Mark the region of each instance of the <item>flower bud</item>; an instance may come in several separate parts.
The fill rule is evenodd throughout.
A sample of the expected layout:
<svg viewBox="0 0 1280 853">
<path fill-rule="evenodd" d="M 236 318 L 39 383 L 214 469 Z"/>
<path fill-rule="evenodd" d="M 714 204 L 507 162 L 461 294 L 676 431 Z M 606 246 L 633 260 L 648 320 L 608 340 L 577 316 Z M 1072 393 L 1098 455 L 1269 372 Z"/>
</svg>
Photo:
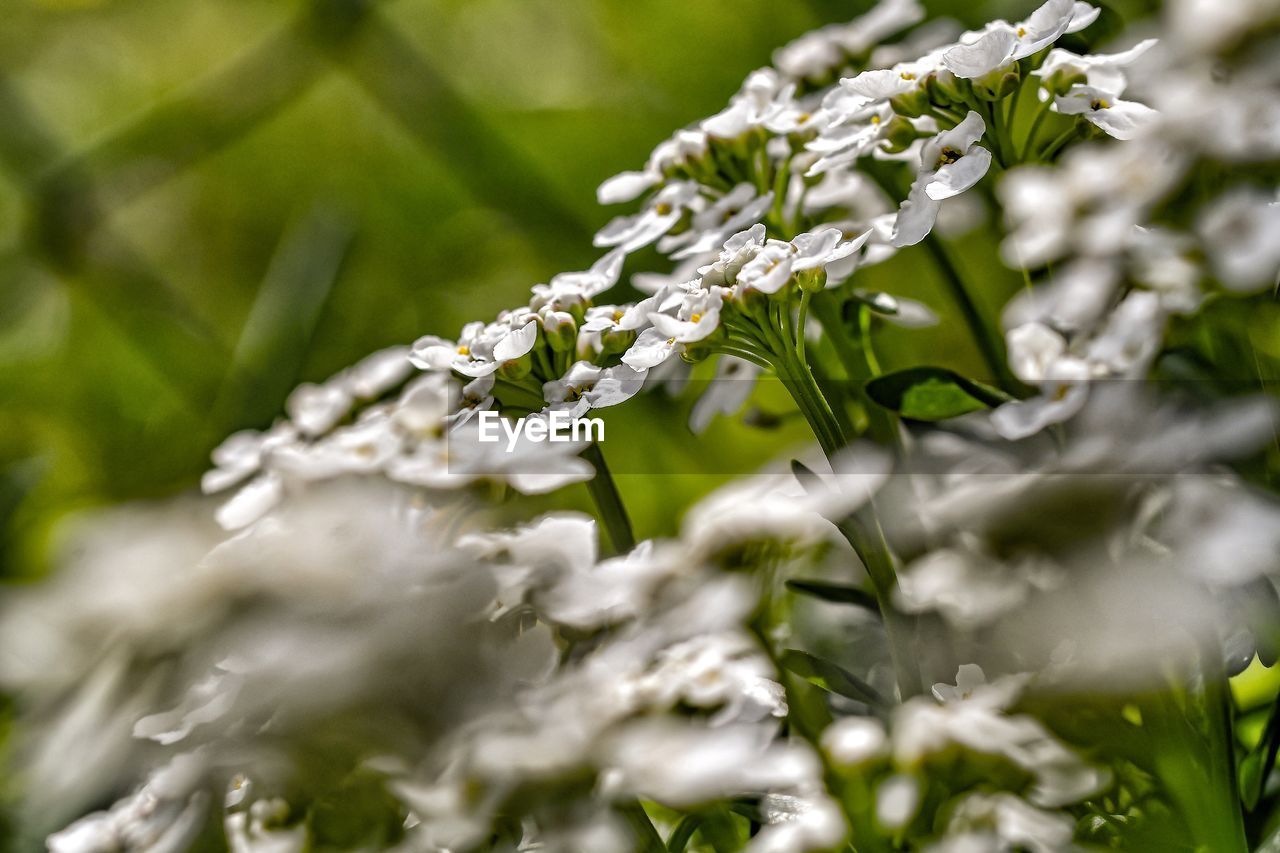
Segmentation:
<svg viewBox="0 0 1280 853">
<path fill-rule="evenodd" d="M 812 293 L 820 292 L 826 287 L 827 275 L 825 268 L 820 267 L 801 271 L 795 274 L 795 280 L 799 289 Z"/>
<path fill-rule="evenodd" d="M 532 357 L 528 353 L 519 358 L 504 362 L 500 365 L 498 373 L 503 378 L 518 381 L 529 375 L 532 369 Z"/>
<path fill-rule="evenodd" d="M 969 82 L 965 79 L 956 77 L 953 73 L 946 69 L 942 69 L 929 75 L 926 81 L 926 89 L 932 101 L 941 106 L 947 106 L 953 103 L 964 103 L 971 89 Z"/>
<path fill-rule="evenodd" d="M 602 333 L 601 340 L 601 355 L 621 354 L 630 348 L 637 338 L 637 332 L 617 329 L 611 329 Z"/>
<path fill-rule="evenodd" d="M 768 297 L 759 291 L 748 287 L 739 290 L 738 300 L 744 313 L 751 316 L 767 316 Z"/>
<path fill-rule="evenodd" d="M 899 153 L 906 150 L 920 135 L 910 121 L 900 116 L 895 116 L 889 123 L 885 130 L 883 149 L 889 153 Z"/>
<path fill-rule="evenodd" d="M 1043 87 L 1053 96 L 1066 95 L 1074 85 L 1087 85 L 1087 75 L 1077 71 L 1062 68 L 1043 78 Z"/>
<path fill-rule="evenodd" d="M 697 344 L 687 346 L 680 355 L 681 359 L 687 363 L 692 364 L 696 364 L 706 359 L 712 354 L 710 347 L 706 346 L 704 341 Z"/>
<path fill-rule="evenodd" d="M 894 111 L 901 116 L 914 117 L 919 117 L 927 113 L 930 107 L 928 93 L 924 87 L 918 86 L 908 92 L 892 97 L 889 102 Z"/>
<path fill-rule="evenodd" d="M 1011 65 L 1003 68 L 996 69 L 978 78 L 973 81 L 973 92 L 978 98 L 989 101 L 999 101 L 1012 94 L 1017 90 L 1020 83 L 1020 78 L 1017 65 Z"/>
<path fill-rule="evenodd" d="M 542 325 L 548 343 L 553 351 L 560 352 L 571 350 L 574 346 L 577 336 L 577 324 L 572 314 L 562 311 L 546 311 L 541 315 Z"/>
<path fill-rule="evenodd" d="M 822 734 L 821 745 L 833 764 L 842 768 L 852 768 L 889 757 L 889 740 L 883 725 L 875 719 L 863 717 L 845 717 L 830 725 Z"/>
</svg>

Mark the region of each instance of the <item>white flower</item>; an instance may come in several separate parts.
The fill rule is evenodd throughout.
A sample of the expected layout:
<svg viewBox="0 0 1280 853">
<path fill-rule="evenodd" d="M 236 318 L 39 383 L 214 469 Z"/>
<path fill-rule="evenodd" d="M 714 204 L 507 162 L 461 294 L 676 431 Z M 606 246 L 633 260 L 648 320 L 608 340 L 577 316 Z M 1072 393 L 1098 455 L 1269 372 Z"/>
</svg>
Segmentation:
<svg viewBox="0 0 1280 853">
<path fill-rule="evenodd" d="M 202 475 L 201 488 L 205 494 L 216 493 L 237 484 L 261 469 L 273 449 L 292 443 L 297 439 L 297 430 L 292 423 L 281 421 L 265 432 L 246 430 L 234 433 L 224 440 L 212 453 L 212 459 L 216 467 Z"/>
<path fill-rule="evenodd" d="M 699 184 L 689 181 L 676 181 L 667 184 L 648 201 L 644 209 L 636 215 L 615 217 L 595 235 L 594 242 L 596 246 L 617 247 L 627 254 L 650 244 L 671 230 L 684 216 L 687 210 L 700 210 L 707 204 Z"/>
<path fill-rule="evenodd" d="M 350 411 L 354 399 L 340 383 L 319 384 L 305 383 L 298 386 L 290 395 L 286 402 L 286 411 L 292 421 L 304 435 L 315 436 L 327 432 Z"/>
<path fill-rule="evenodd" d="M 809 32 L 776 51 L 773 57 L 774 64 L 783 74 L 796 79 L 821 79 L 847 63 L 848 58 L 865 54 L 887 37 L 921 20 L 925 11 L 917 0 L 882 0 L 863 15 L 845 24 L 834 24 Z"/>
<path fill-rule="evenodd" d="M 757 365 L 733 356 L 722 355 L 718 362 L 715 376 L 693 406 L 690 413 L 689 428 L 696 434 L 703 433 L 716 415 L 732 415 L 744 405 L 754 389 L 756 379 L 761 371 Z"/>
<path fill-rule="evenodd" d="M 151 853 L 158 850 L 182 850 L 192 844 L 203 829 L 209 806 L 209 792 L 200 789 L 205 763 L 204 758 L 195 752 L 176 755 L 165 767 L 151 772 L 146 782 L 137 792 L 115 803 L 110 810 L 91 814 L 49 837 L 46 842 L 49 853 Z"/>
<path fill-rule="evenodd" d="M 1011 850 L 1025 850 L 1031 853 L 1067 853 L 1078 848 L 1073 844 L 1074 823 L 1070 815 L 1036 808 L 1017 796 L 1003 793 L 968 793 L 958 800 L 946 827 L 947 837 L 943 842 L 927 847 L 928 853 L 961 853 L 965 851 L 990 851 L 994 853 Z"/>
<path fill-rule="evenodd" d="M 667 235 L 658 242 L 658 250 L 669 255 L 676 261 L 720 250 L 727 238 L 758 222 L 769 210 L 773 203 L 773 192 L 758 195 L 755 186 L 745 183 L 739 185 L 705 209 L 694 214 L 689 230 L 677 235 Z"/>
<path fill-rule="evenodd" d="M 649 798 L 676 808 L 697 805 L 730 796 L 803 786 L 820 776 L 820 765 L 812 752 L 798 744 L 773 741 L 773 727 L 744 724 L 728 725 L 713 728 L 654 718 L 630 724 L 606 742 L 602 756 L 609 769 L 606 773 L 610 789 Z"/>
<path fill-rule="evenodd" d="M 632 171 L 624 172 L 607 180 L 598 187 L 597 197 L 600 204 L 606 205 L 631 201 L 649 190 L 662 184 L 669 172 L 686 165 L 691 161 L 701 159 L 707 153 L 707 137 L 704 131 L 692 129 L 682 129 L 654 149 L 643 171 Z"/>
<path fill-rule="evenodd" d="M 834 800 L 818 789 L 800 794 L 770 793 L 762 799 L 760 807 L 766 823 L 746 847 L 743 853 L 802 853 L 831 850 L 845 841 L 848 830 L 843 812 Z"/>
<path fill-rule="evenodd" d="M 868 501 L 888 477 L 891 464 L 887 456 L 870 448 L 850 448 L 835 459 L 830 469 L 821 473 L 815 468 L 816 481 L 802 486 L 791 473 L 763 474 L 733 482 L 717 490 L 689 509 L 682 525 L 684 540 L 694 554 L 714 555 L 727 548 L 749 542 L 773 541 L 806 547 L 831 538 L 836 532 L 833 522 L 841 521 Z"/>
<path fill-rule="evenodd" d="M 931 689 L 932 695 L 940 702 L 944 704 L 950 702 L 967 700 L 971 698 L 977 690 L 987 685 L 985 674 L 980 666 L 973 664 L 963 664 L 958 667 L 955 684 L 951 685 L 940 683 L 934 684 Z"/>
<path fill-rule="evenodd" d="M 699 127 L 713 138 L 729 140 L 736 139 L 754 128 L 761 127 L 782 109 L 794 96 L 794 84 L 785 82 L 774 69 L 764 68 L 753 72 L 747 77 L 738 93 L 732 98 L 728 107 L 719 113 L 700 122 Z"/>
<path fill-rule="evenodd" d="M 650 667 L 627 685 L 627 689 L 634 692 L 634 700 L 649 708 L 673 708 L 679 704 L 716 711 L 709 719 L 712 726 L 735 722 L 751 723 L 787 716 L 787 706 L 783 687 L 774 680 L 774 667 L 750 635 L 736 631 L 698 636 L 663 649 Z"/>
<path fill-rule="evenodd" d="M 593 298 L 616 284 L 627 254 L 619 248 L 602 255 L 587 271 L 560 273 L 553 277 L 548 284 L 534 285 L 529 309 L 540 313 L 544 309 L 564 311 L 578 305 L 589 304 Z"/>
<path fill-rule="evenodd" d="M 229 812 L 223 821 L 230 853 L 302 853 L 309 845 L 306 823 L 287 827 L 276 825 L 289 815 L 289 805 L 279 798 L 267 800 L 255 800 L 248 809 Z"/>
<path fill-rule="evenodd" d="M 408 378 L 413 371 L 413 366 L 409 360 L 410 348 L 405 346 L 395 346 L 374 352 L 343 372 L 343 381 L 348 391 L 357 399 L 366 400 L 376 399 Z"/>
<path fill-rule="evenodd" d="M 1072 0 L 1049 0 L 1024 21 L 1011 25 L 1003 21 L 995 21 L 979 34 L 970 34 L 971 41 L 962 36 L 960 44 L 945 52 L 942 57 L 943 64 L 958 77 L 969 79 L 978 78 L 1018 60 L 1036 53 L 1054 42 L 1064 34 L 1082 29 L 1095 19 L 1099 11 L 1083 3 L 1077 3 Z"/>
<path fill-rule="evenodd" d="M 907 613 L 937 612 L 959 629 L 975 629 L 989 624 L 1022 604 L 1035 589 L 1051 585 L 1053 577 L 1044 566 L 1029 560 L 1022 563 L 1006 564 L 985 556 L 955 549 L 939 549 L 911 562 L 898 575 L 899 585 L 894 594 L 894 603 Z"/>
<path fill-rule="evenodd" d="M 607 368 L 602 368 L 584 361 L 573 364 L 561 379 L 546 382 L 543 386 L 544 399 L 554 408 L 559 404 L 567 404 L 579 414 L 577 403 L 585 404 L 580 408 L 602 408 L 619 404 L 628 400 L 640 391 L 645 379 L 645 371 L 634 369 L 625 363 Z"/>
<path fill-rule="evenodd" d="M 874 718 L 849 716 L 837 720 L 823 731 L 821 742 L 823 750 L 836 765 L 850 768 L 887 758 L 889 754 L 889 739 L 883 724 Z"/>
<path fill-rule="evenodd" d="M 766 230 L 763 224 L 758 223 L 750 228 L 736 234 L 727 240 L 715 261 L 698 269 L 703 287 L 709 288 L 715 286 L 726 288 L 732 287 L 744 266 L 756 256 L 766 241 Z"/>
<path fill-rule="evenodd" d="M 1112 54 L 1099 54 L 1079 55 L 1060 48 L 1052 49 L 1040 67 L 1030 72 L 1047 81 L 1057 75 L 1084 74 L 1086 84 L 1100 90 L 1117 94 L 1124 93 L 1129 81 L 1122 69 L 1133 64 L 1157 44 L 1157 39 L 1146 39 L 1127 50 Z M 1041 100 L 1045 100 L 1050 94 L 1042 88 L 1038 93 Z"/>
<path fill-rule="evenodd" d="M 1126 140 L 1133 139 L 1156 120 L 1158 113 L 1144 104 L 1120 99 L 1117 95 L 1088 85 L 1076 84 L 1066 94 L 1055 98 L 1054 110 L 1065 115 L 1080 115 L 1115 139 Z"/>
<path fill-rule="evenodd" d="M 636 370 L 649 370 L 665 363 L 678 349 L 678 342 L 654 328 L 650 328 L 641 332 L 634 343 L 622 357 L 622 362 Z"/>
<path fill-rule="evenodd" d="M 933 227 L 942 201 L 960 194 L 975 185 L 987 172 L 993 157 L 988 150 L 976 144 L 985 131 L 985 123 L 976 112 L 970 111 L 961 123 L 927 141 L 921 150 L 921 166 L 907 199 L 903 202 L 895 225 L 892 244 L 897 247 L 913 245 L 924 239 Z"/>
<path fill-rule="evenodd" d="M 590 463 L 577 457 L 583 448 L 583 443 L 570 441 L 556 442 L 534 441 L 525 430 L 518 432 L 515 445 L 509 450 L 506 441 L 487 442 L 479 440 L 479 425 L 474 419 L 451 429 L 448 434 L 446 465 L 423 469 L 421 484 L 430 486 L 450 487 L 484 479 L 506 482 L 522 494 L 544 494 L 574 483 L 586 481 L 596 473 Z M 547 419 L 544 413 L 527 415 L 526 424 L 531 420 Z M 414 482 L 402 467 L 399 477 L 407 482 Z"/>
<path fill-rule="evenodd" d="M 529 311 L 513 312 L 502 320 L 487 325 L 478 321 L 465 325 L 456 343 L 434 336 L 424 336 L 414 343 L 409 360 L 424 370 L 450 370 L 472 378 L 487 376 L 500 368 L 505 361 L 517 359 L 531 350 L 537 339 L 537 320 Z"/>
<path fill-rule="evenodd" d="M 1275 286 L 1280 269 L 1280 205 L 1275 196 L 1247 188 L 1234 188 L 1218 197 L 1200 217 L 1197 226 L 1216 275 L 1225 287 L 1235 292 L 1247 293 Z"/>
<path fill-rule="evenodd" d="M 679 302 L 674 314 L 655 312 L 650 314 L 648 319 L 658 333 L 679 343 L 694 343 L 704 340 L 718 329 L 720 314 L 725 298 L 725 292 L 721 287 L 713 286 L 707 289 L 699 287 L 690 289 Z"/>
<path fill-rule="evenodd" d="M 261 474 L 243 487 L 217 510 L 214 517 L 222 528 L 228 530 L 236 530 L 256 522 L 280 503 L 284 496 L 284 480 L 278 472 L 269 471 Z"/>
<path fill-rule="evenodd" d="M 892 729 L 894 761 L 904 769 L 917 769 L 934 755 L 943 754 L 957 746 L 979 753 L 1002 757 L 1028 773 L 1034 779 L 1026 798 L 1036 805 L 1054 808 L 1078 802 L 1101 791 L 1109 781 L 1108 771 L 1090 766 L 1060 742 L 1035 718 L 1025 715 L 1007 715 L 994 703 L 964 700 L 938 706 L 931 698 L 918 697 L 897 708 Z"/>
</svg>

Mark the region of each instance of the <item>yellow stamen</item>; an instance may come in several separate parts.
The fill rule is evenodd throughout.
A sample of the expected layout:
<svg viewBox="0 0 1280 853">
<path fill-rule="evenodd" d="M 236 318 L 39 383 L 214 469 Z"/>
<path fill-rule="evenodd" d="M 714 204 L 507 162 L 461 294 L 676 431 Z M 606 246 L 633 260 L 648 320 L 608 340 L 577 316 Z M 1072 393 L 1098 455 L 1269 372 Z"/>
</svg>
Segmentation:
<svg viewBox="0 0 1280 853">
<path fill-rule="evenodd" d="M 459 345 L 457 348 L 457 354 L 464 356 L 469 356 L 470 352 L 469 347 L 465 345 Z"/>
<path fill-rule="evenodd" d="M 700 313 L 693 313 L 690 318 L 691 322 L 695 323 L 699 322 L 702 316 Z"/>
</svg>

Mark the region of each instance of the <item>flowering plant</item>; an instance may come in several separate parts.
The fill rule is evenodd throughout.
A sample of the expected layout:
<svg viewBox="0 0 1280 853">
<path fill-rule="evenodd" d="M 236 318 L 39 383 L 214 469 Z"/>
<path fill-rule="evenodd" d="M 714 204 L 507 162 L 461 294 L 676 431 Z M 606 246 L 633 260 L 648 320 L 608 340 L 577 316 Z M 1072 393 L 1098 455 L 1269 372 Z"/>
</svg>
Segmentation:
<svg viewBox="0 0 1280 853">
<path fill-rule="evenodd" d="M 596 233 L 597 263 L 533 287 L 528 302 L 458 332 L 378 352 L 326 381 L 296 388 L 271 429 L 235 433 L 217 448 L 201 486 L 219 501 L 123 511 L 81 535 L 84 544 L 53 579 L 9 596 L 0 615 L 0 682 L 15 693 L 24 830 L 56 853 L 189 850 L 618 851 L 1279 850 L 1280 516 L 1275 410 L 1264 393 L 1277 368 L 1280 135 L 1279 7 L 1266 0 L 1172 0 L 1148 28 L 1096 47 L 1088 34 L 1103 11 L 1080 0 L 1049 0 L 1022 19 L 961 33 L 911 0 L 882 0 L 861 18 L 802 36 L 749 76 L 724 109 L 663 141 L 643 166 L 603 182 L 599 202 L 627 207 Z M 678 537 L 636 539 L 600 433 L 539 442 L 557 423 L 652 394 L 691 394 L 693 432 L 739 412 L 773 383 L 784 391 L 818 446 L 735 479 L 684 512 Z M 864 287 L 861 272 L 908 251 L 926 256 L 947 288 L 938 305 Z M 884 336 L 942 324 L 964 333 L 977 356 L 940 351 L 930 364 L 888 365 L 877 348 Z M 545 495 L 585 482 L 595 513 L 532 512 L 511 495 Z M 963 272 L 1005 265 L 1023 275 L 1019 293 L 997 295 Z M 493 417 L 539 425 L 486 440 Z M 975 228 L 996 232 L 997 242 L 966 241 Z"/>
</svg>

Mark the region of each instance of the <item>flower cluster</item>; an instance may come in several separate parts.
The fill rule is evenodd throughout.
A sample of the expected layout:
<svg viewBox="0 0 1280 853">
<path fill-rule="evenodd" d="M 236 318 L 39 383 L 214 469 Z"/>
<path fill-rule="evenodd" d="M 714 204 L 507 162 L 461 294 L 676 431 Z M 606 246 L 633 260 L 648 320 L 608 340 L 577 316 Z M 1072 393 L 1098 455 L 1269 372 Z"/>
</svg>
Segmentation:
<svg viewBox="0 0 1280 853">
<path fill-rule="evenodd" d="M 1254 723 L 1230 678 L 1273 666 L 1280 651 L 1280 503 L 1276 502 L 1275 407 L 1237 394 L 1242 363 L 1253 390 L 1280 375 L 1272 291 L 1280 284 L 1277 13 L 1270 3 L 1171 0 L 1154 37 L 1099 52 L 1088 35 L 1101 10 L 1079 0 L 1048 0 L 1023 18 L 968 30 L 924 19 L 917 0 L 884 0 L 858 20 L 817 30 L 784 47 L 720 111 L 661 142 L 644 165 L 601 184 L 601 204 L 633 204 L 596 233 L 597 263 L 533 286 L 527 302 L 458 332 L 380 351 L 324 382 L 299 386 L 272 427 L 233 434 L 215 450 L 202 490 L 231 497 L 124 510 L 78 533 L 58 574 L 6 598 L 0 614 L 0 683 L 17 694 L 25 828 L 56 853 L 138 853 L 222 844 L 243 853 L 325 849 L 420 851 L 935 851 L 1246 849 L 1277 806 L 1273 770 L 1280 743 L 1273 684 Z M 716 374 L 691 411 L 695 431 L 744 407 L 762 376 L 779 380 L 821 451 L 732 481 L 683 511 L 678 536 L 637 540 L 599 440 L 484 442 L 483 419 L 583 417 L 662 385 L 674 394 L 705 362 Z M 953 332 L 973 350 L 939 364 L 892 363 L 884 325 Z M 871 288 L 917 258 L 936 266 L 949 311 Z M 507 489 L 534 497 L 585 482 L 596 516 L 561 509 L 515 520 Z M 954 259 L 961 251 L 1025 283 L 992 320 L 995 290 L 964 279 Z M 1234 309 L 1263 318 L 1230 337 L 1213 324 Z M 1256 341 L 1249 363 L 1216 352 Z"/>
</svg>

